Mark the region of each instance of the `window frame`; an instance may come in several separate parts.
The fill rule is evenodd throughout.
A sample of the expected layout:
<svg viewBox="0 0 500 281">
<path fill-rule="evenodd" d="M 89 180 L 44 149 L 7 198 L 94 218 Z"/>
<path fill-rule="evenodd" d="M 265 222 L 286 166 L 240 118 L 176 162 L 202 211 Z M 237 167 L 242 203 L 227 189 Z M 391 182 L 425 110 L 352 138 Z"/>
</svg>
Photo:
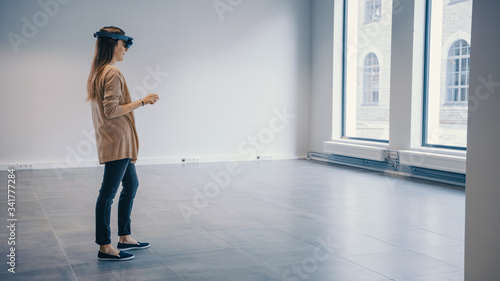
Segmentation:
<svg viewBox="0 0 500 281">
<path fill-rule="evenodd" d="M 425 23 L 425 28 L 424 51 L 424 72 L 423 95 L 422 134 L 422 147 L 447 149 L 467 151 L 467 147 L 445 145 L 437 144 L 431 144 L 427 142 L 428 136 L 428 105 L 429 100 L 428 96 L 429 92 L 429 65 L 430 61 L 429 54 L 430 46 L 431 22 L 431 6 L 432 0 L 426 0 Z"/>
</svg>

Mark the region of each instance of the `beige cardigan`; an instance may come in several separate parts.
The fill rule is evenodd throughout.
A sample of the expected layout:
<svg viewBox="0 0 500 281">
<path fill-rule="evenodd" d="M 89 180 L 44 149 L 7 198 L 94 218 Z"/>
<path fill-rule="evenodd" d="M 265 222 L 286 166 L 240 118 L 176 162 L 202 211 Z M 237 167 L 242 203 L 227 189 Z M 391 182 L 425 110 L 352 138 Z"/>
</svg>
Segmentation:
<svg viewBox="0 0 500 281">
<path fill-rule="evenodd" d="M 96 99 L 91 102 L 92 118 L 95 131 L 98 156 L 100 164 L 111 161 L 123 159 L 127 158 L 131 158 L 133 164 L 137 159 L 139 142 L 135 126 L 135 122 L 133 110 L 139 107 L 142 103 L 141 101 L 131 102 L 130 95 L 123 75 L 119 69 L 115 66 L 107 64 L 102 74 L 96 83 Z"/>
</svg>

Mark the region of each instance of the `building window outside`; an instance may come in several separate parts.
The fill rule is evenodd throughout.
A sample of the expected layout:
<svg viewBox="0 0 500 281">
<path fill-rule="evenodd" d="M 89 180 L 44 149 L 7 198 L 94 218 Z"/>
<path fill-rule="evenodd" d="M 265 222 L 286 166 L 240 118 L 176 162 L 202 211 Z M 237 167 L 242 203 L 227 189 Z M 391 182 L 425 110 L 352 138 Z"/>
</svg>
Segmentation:
<svg viewBox="0 0 500 281">
<path fill-rule="evenodd" d="M 363 0 L 344 0 L 345 11 L 344 28 L 343 89 L 343 101 L 342 138 L 383 142 L 388 142 L 389 138 L 390 81 L 391 61 L 392 15 L 393 0 L 385 0 L 369 1 Z M 373 20 L 370 24 L 365 24 L 367 19 Z M 384 18 L 379 17 L 383 12 Z"/>
<path fill-rule="evenodd" d="M 379 62 L 377 56 L 373 53 L 369 53 L 366 57 L 364 62 L 363 75 L 363 105 L 377 105 L 379 101 Z"/>
<path fill-rule="evenodd" d="M 447 81 L 447 88 L 446 103 L 453 103 L 466 102 L 468 98 L 469 78 L 469 68 L 470 46 L 465 40 L 457 40 L 452 46 L 448 54 Z"/>
<path fill-rule="evenodd" d="M 365 5 L 366 9 L 365 18 L 365 22 L 368 22 L 377 21 L 381 19 L 381 0 L 364 0 L 366 1 Z"/>
<path fill-rule="evenodd" d="M 465 150 L 467 145 L 467 127 L 469 80 L 470 40 L 472 9 L 472 0 L 449 1 L 437 0 L 428 0 L 427 22 L 428 30 L 426 37 L 426 77 L 424 99 L 424 119 L 422 133 L 422 145 L 430 147 L 456 149 Z M 453 2 L 458 2 L 453 5 L 447 5 Z"/>
</svg>

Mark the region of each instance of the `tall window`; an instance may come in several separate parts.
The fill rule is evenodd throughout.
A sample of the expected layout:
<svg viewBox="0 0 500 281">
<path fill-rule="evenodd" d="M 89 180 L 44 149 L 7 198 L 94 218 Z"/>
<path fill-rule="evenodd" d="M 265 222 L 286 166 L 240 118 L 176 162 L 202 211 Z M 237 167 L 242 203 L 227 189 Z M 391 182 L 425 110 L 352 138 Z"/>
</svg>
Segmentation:
<svg viewBox="0 0 500 281">
<path fill-rule="evenodd" d="M 365 5 L 366 9 L 365 14 L 365 22 L 377 21 L 381 19 L 381 0 L 364 0 L 366 1 Z"/>
<path fill-rule="evenodd" d="M 364 62 L 363 75 L 363 104 L 372 104 L 376 105 L 379 101 L 379 62 L 377 56 L 373 53 L 369 53 L 366 57 Z"/>
<path fill-rule="evenodd" d="M 428 30 L 426 40 L 426 86 L 424 98 L 424 112 L 423 145 L 432 147 L 460 149 L 465 150 L 467 135 L 467 115 L 468 109 L 467 104 L 469 88 L 469 64 L 470 48 L 469 44 L 470 40 L 472 8 L 472 0 L 451 1 L 435 0 L 428 0 L 427 22 Z"/>
<path fill-rule="evenodd" d="M 449 51 L 448 56 L 447 79 L 447 87 L 446 102 L 451 103 L 464 102 L 468 100 L 469 74 L 469 68 L 470 46 L 465 40 L 457 40 L 452 46 Z"/>
<path fill-rule="evenodd" d="M 392 28 L 392 0 L 345 0 L 344 37 L 343 94 L 343 119 L 342 134 L 343 138 L 388 142 L 389 136 L 389 114 L 391 50 Z M 374 50 L 378 51 L 375 56 Z M 368 25 L 367 20 L 371 21 Z"/>
</svg>

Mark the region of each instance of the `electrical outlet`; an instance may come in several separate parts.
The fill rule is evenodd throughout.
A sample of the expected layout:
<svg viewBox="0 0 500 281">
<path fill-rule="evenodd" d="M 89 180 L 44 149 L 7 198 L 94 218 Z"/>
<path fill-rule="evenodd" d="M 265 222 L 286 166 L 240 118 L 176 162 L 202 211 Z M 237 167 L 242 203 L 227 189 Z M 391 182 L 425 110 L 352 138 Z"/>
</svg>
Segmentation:
<svg viewBox="0 0 500 281">
<path fill-rule="evenodd" d="M 33 164 L 31 163 L 25 163 L 21 164 L 17 164 L 16 167 L 17 170 L 32 170 L 33 168 Z"/>
<path fill-rule="evenodd" d="M 183 163 L 197 163 L 199 162 L 199 158 L 193 157 L 189 157 L 191 158 L 182 158 L 181 161 Z"/>
<path fill-rule="evenodd" d="M 268 155 L 257 155 L 256 159 L 257 161 L 266 160 L 272 160 L 272 156 Z"/>
<path fill-rule="evenodd" d="M 399 157 L 399 155 L 397 151 L 389 151 L 388 155 L 389 159 L 397 160 Z"/>
</svg>

